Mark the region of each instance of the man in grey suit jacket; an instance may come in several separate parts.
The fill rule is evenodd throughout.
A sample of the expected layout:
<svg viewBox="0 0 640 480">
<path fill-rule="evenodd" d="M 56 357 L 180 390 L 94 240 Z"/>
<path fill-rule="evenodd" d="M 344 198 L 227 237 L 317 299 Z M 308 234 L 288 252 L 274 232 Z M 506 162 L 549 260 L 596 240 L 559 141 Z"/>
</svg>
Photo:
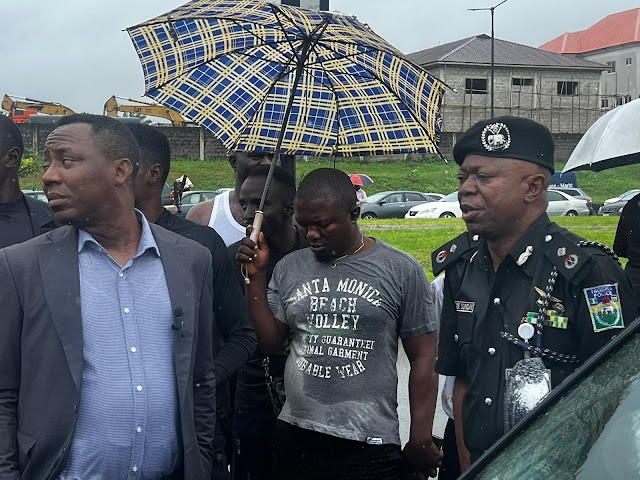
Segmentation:
<svg viewBox="0 0 640 480">
<path fill-rule="evenodd" d="M 121 478 L 206 480 L 210 475 L 215 417 L 215 383 L 211 342 L 212 314 L 210 253 L 203 246 L 149 223 L 134 207 L 133 181 L 138 160 L 138 147 L 127 128 L 114 119 L 83 114 L 63 118 L 46 141 L 44 183 L 56 221 L 68 225 L 23 243 L 0 250 L 0 383 L 0 480 L 34 479 L 110 479 Z"/>
</svg>

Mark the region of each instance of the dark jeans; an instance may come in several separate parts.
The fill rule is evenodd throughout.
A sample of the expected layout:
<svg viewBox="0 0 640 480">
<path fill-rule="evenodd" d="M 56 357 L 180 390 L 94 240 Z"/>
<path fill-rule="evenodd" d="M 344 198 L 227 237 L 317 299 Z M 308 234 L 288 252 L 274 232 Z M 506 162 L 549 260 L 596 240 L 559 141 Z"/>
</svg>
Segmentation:
<svg viewBox="0 0 640 480">
<path fill-rule="evenodd" d="M 442 468 L 439 471 L 438 480 L 454 480 L 460 476 L 460 467 L 456 441 L 454 421 L 449 419 L 445 430 L 442 450 L 444 455 Z"/>
<path fill-rule="evenodd" d="M 278 420 L 274 432 L 274 479 L 282 480 L 402 480 L 403 462 L 399 445 L 371 445 L 361 442 L 339 438 L 313 431 L 300 428 Z"/>
<path fill-rule="evenodd" d="M 264 415 L 260 416 L 236 408 L 233 421 L 233 437 L 234 445 L 232 465 L 232 480 L 271 480 L 273 433 L 275 422 L 275 415 L 268 416 Z"/>
</svg>

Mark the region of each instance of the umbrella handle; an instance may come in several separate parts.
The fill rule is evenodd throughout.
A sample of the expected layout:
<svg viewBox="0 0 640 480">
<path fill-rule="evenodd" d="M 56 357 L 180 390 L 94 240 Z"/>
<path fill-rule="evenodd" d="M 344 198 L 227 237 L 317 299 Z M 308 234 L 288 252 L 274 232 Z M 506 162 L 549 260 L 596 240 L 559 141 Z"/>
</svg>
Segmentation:
<svg viewBox="0 0 640 480">
<path fill-rule="evenodd" d="M 262 225 L 263 221 L 264 215 L 263 211 L 257 210 L 255 213 L 253 223 L 253 228 L 251 233 L 250 238 L 253 242 L 257 244 L 258 240 L 258 236 L 261 230 Z"/>
</svg>

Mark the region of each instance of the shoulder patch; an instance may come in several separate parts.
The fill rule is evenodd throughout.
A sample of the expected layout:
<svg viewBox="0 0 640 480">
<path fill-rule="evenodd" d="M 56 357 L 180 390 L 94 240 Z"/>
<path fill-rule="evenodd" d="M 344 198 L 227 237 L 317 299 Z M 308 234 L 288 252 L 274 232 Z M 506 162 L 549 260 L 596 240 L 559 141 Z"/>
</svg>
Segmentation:
<svg viewBox="0 0 640 480">
<path fill-rule="evenodd" d="M 613 284 L 606 284 L 583 289 L 584 294 L 590 314 L 591 319 L 594 332 L 598 332 L 625 327 L 621 307 L 617 283 Z"/>
<path fill-rule="evenodd" d="M 432 252 L 432 269 L 435 276 L 439 275 L 443 271 L 451 265 L 464 254 L 477 247 L 480 239 L 477 235 L 472 235 L 467 232 L 465 232 Z"/>
</svg>

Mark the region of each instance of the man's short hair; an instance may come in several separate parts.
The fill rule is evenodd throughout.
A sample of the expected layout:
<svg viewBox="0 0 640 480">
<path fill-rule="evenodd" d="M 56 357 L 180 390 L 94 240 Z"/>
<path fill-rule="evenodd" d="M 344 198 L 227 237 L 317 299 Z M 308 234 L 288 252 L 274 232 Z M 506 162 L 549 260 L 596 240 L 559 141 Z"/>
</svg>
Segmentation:
<svg viewBox="0 0 640 480">
<path fill-rule="evenodd" d="M 311 201 L 321 199 L 326 199 L 348 212 L 354 208 L 357 200 L 355 190 L 351 181 L 347 174 L 339 170 L 328 168 L 321 168 L 312 171 L 303 178 L 298 188 L 296 196 L 296 201 Z"/>
<path fill-rule="evenodd" d="M 133 168 L 131 180 L 134 181 L 138 171 L 140 158 L 139 148 L 136 139 L 128 128 L 121 122 L 113 118 L 105 116 L 82 113 L 62 117 L 56 124 L 56 128 L 69 125 L 81 123 L 90 125 L 93 138 L 106 159 L 111 160 L 126 158 L 131 161 Z"/>
<path fill-rule="evenodd" d="M 296 194 L 295 178 L 289 171 L 279 166 L 274 166 L 273 175 L 272 179 L 284 186 L 289 194 L 288 201 L 292 201 Z M 256 177 L 266 177 L 271 167 L 267 165 L 261 165 L 252 170 L 247 178 Z"/>
<path fill-rule="evenodd" d="M 127 123 L 127 127 L 131 131 L 138 143 L 140 151 L 140 163 L 143 168 L 147 168 L 152 165 L 157 163 L 162 167 L 163 171 L 161 180 L 164 185 L 170 170 L 171 154 L 169 142 L 166 136 L 159 128 L 150 126 L 142 123 Z"/>
<path fill-rule="evenodd" d="M 4 155 L 10 150 L 17 147 L 19 149 L 21 156 L 24 152 L 24 142 L 20 130 L 13 120 L 9 117 L 4 115 L 0 115 L 0 155 Z"/>
</svg>

